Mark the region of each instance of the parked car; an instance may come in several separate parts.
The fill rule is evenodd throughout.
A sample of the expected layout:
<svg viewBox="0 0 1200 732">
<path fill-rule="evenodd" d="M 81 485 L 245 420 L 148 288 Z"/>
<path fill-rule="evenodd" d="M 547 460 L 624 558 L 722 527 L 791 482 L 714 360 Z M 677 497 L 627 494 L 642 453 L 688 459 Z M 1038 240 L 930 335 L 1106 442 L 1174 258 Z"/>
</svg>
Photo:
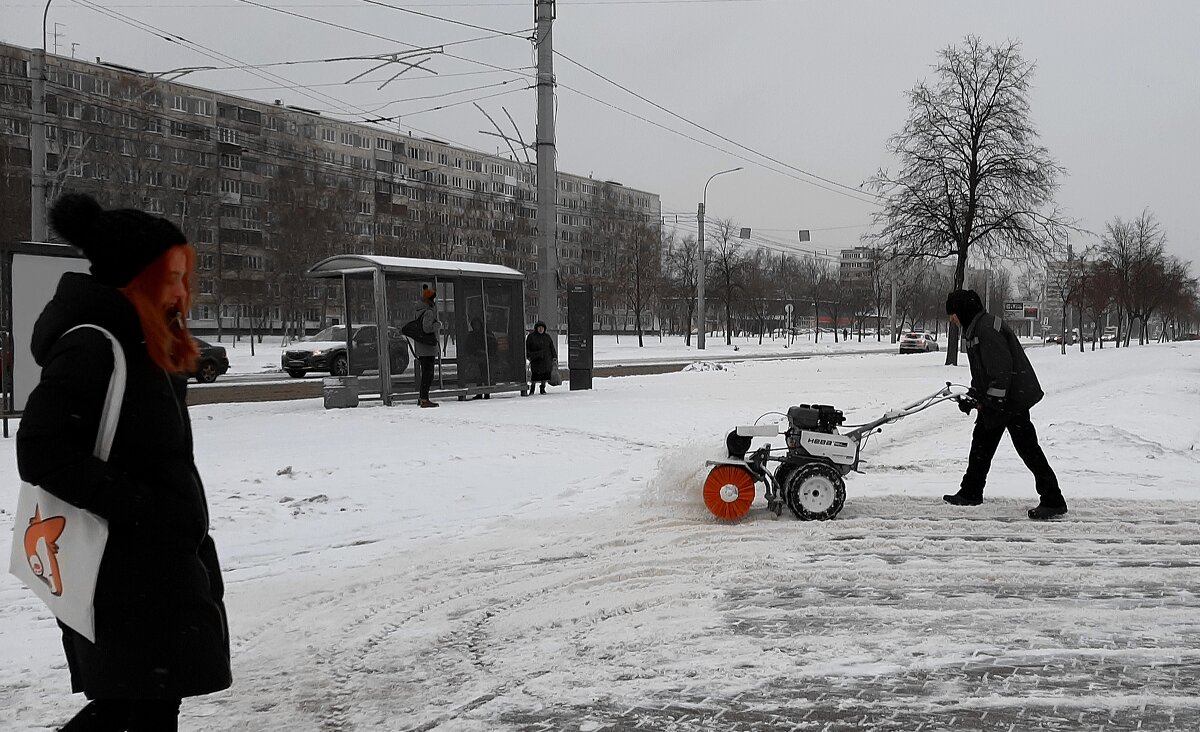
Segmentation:
<svg viewBox="0 0 1200 732">
<path fill-rule="evenodd" d="M 358 375 L 375 368 L 378 361 L 377 329 L 373 323 L 353 327 L 352 337 L 353 351 L 347 355 L 346 325 L 331 326 L 304 340 L 288 346 L 281 357 L 281 366 L 292 378 L 299 378 L 310 372 L 327 372 L 335 376 L 343 376 L 351 374 Z M 389 327 L 388 332 L 391 374 L 395 376 L 405 372 L 409 363 L 408 343 L 399 328 Z"/>
<path fill-rule="evenodd" d="M 1181 341 L 1195 341 L 1200 340 L 1200 334 L 1194 333 L 1188 333 L 1179 336 L 1176 340 Z"/>
<path fill-rule="evenodd" d="M 899 353 L 935 352 L 940 350 L 939 346 L 936 339 L 936 335 L 926 332 L 908 332 L 901 337 L 899 344 Z"/>
<path fill-rule="evenodd" d="M 1101 341 L 1115 341 L 1117 337 L 1117 327 L 1113 326 L 1104 327 L 1101 337 Z"/>
<path fill-rule="evenodd" d="M 221 346 L 214 345 L 198 338 L 192 337 L 200 351 L 200 357 L 196 370 L 191 376 L 201 383 L 212 383 L 220 376 L 228 372 L 229 366 L 226 349 Z"/>
</svg>

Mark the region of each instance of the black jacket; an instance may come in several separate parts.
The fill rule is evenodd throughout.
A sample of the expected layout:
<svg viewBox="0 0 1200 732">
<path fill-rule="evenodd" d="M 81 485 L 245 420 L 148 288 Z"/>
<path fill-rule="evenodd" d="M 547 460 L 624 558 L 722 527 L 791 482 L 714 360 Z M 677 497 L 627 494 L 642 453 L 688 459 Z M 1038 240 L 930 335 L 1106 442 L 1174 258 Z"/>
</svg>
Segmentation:
<svg viewBox="0 0 1200 732">
<path fill-rule="evenodd" d="M 534 330 L 528 334 L 525 346 L 527 359 L 530 363 L 531 381 L 548 381 L 557 355 L 554 339 L 549 333 L 537 333 L 536 325 Z"/>
<path fill-rule="evenodd" d="M 971 387 L 982 397 L 1005 398 L 1009 411 L 1023 411 L 1029 409 L 1041 400 L 1044 395 L 1037 378 L 1024 350 L 1015 334 L 1001 318 L 985 311 L 977 315 L 965 329 L 964 334 L 972 378 Z"/>
<path fill-rule="evenodd" d="M 95 594 L 96 644 L 63 627 L 63 640 L 74 689 L 92 698 L 176 698 L 220 691 L 231 684 L 229 636 L 223 599 L 224 588 L 214 543 L 208 533 L 209 519 L 205 493 L 194 463 L 191 430 L 185 404 L 186 379 L 163 371 L 148 356 L 135 308 L 119 291 L 82 274 L 67 273 L 35 325 L 31 351 L 42 368 L 41 381 L 29 397 L 16 440 L 20 477 L 109 520 L 109 534 Z M 111 342 L 93 328 L 62 334 L 82 322 L 101 326 L 113 333 L 124 349 L 128 382 L 108 463 L 91 456 L 113 361 Z"/>
</svg>

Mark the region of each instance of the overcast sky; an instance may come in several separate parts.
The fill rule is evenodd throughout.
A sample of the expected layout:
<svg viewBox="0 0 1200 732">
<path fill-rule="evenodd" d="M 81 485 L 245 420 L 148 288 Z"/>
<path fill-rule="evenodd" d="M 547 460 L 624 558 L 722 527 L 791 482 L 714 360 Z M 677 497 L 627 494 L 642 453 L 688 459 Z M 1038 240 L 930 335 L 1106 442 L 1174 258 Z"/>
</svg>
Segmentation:
<svg viewBox="0 0 1200 732">
<path fill-rule="evenodd" d="M 694 233 L 696 207 L 709 174 L 741 165 L 745 170 L 716 179 L 708 189 L 709 217 L 727 217 L 754 229 L 755 241 L 777 248 L 832 250 L 855 244 L 870 224 L 875 205 L 832 184 L 812 185 L 801 170 L 855 189 L 887 161 L 885 143 L 907 116 L 906 90 L 930 74 L 939 50 L 973 33 L 990 43 L 1020 40 L 1025 57 L 1037 63 L 1031 111 L 1046 148 L 1068 170 L 1057 199 L 1085 228 L 1098 233 L 1112 217 L 1132 218 L 1148 207 L 1164 224 L 1170 252 L 1200 266 L 1200 222 L 1195 214 L 1200 163 L 1200 3 L 1194 0 L 1045 2 L 717 0 L 559 0 L 553 38 L 557 78 L 559 169 L 659 193 L 668 223 Z M 87 1 L 57 0 L 49 10 L 49 29 L 59 23 L 58 52 L 158 71 L 179 67 L 298 61 L 375 54 L 442 45 L 443 53 L 424 56 L 429 73 L 411 71 L 379 90 L 397 68 L 384 68 L 351 85 L 343 83 L 374 65 L 364 61 L 286 65 L 258 71 L 204 71 L 182 79 L 196 85 L 323 110 L 348 119 L 400 115 L 399 129 L 495 153 L 504 143 L 479 131 L 494 128 L 468 100 L 475 100 L 507 127 L 503 105 L 528 141 L 534 136 L 535 92 L 526 89 L 536 59 L 527 37 L 533 26 L 533 0 L 117 0 L 104 6 L 132 20 L 106 18 Z M 0 0 L 0 39 L 28 47 L 40 44 L 43 4 Z M 130 25 L 143 22 L 205 47 L 222 61 Z M 601 75 L 677 115 L 656 108 L 596 75 Z M 798 229 L 810 229 L 813 241 L 799 245 Z"/>
</svg>

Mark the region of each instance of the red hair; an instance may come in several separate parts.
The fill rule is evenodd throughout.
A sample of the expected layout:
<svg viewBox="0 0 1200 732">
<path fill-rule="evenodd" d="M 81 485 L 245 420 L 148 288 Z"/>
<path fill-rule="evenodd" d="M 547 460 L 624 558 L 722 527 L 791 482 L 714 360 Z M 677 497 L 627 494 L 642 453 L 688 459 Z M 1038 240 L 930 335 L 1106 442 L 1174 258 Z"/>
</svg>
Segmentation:
<svg viewBox="0 0 1200 732">
<path fill-rule="evenodd" d="M 189 244 L 180 244 L 168 249 L 145 268 L 126 286 L 120 289 L 135 307 L 139 317 L 148 353 L 155 364 L 169 372 L 187 374 L 193 372 L 197 366 L 199 351 L 187 328 L 185 318 L 191 307 L 191 287 L 196 258 L 194 249 Z M 168 257 L 174 250 L 182 250 L 187 258 L 183 282 L 186 293 L 184 300 L 174 303 L 179 316 L 173 319 L 163 312 L 161 301 L 163 290 L 169 281 Z"/>
</svg>

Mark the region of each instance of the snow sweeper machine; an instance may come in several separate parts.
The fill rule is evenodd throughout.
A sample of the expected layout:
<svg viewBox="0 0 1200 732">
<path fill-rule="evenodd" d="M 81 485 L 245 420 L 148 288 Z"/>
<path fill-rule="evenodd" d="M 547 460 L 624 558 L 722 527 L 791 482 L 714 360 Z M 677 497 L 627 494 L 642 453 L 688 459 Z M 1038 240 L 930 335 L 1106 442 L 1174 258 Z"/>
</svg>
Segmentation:
<svg viewBox="0 0 1200 732">
<path fill-rule="evenodd" d="M 717 518 L 735 521 L 747 515 L 756 496 L 756 484 L 762 482 L 768 508 L 779 517 L 785 504 L 800 520 L 830 520 L 840 512 L 846 500 L 844 476 L 858 469 L 861 451 L 867 439 L 883 426 L 947 400 L 974 402 L 966 387 L 947 382 L 945 386 L 932 394 L 887 412 L 879 418 L 860 425 L 847 425 L 848 432 L 839 432 L 845 420 L 842 412 L 829 405 L 806 404 L 790 407 L 786 414 L 770 411 L 753 424 L 738 426 L 726 436 L 727 459 L 706 461 L 711 468 L 703 488 L 704 503 Z M 750 451 L 755 438 L 775 437 L 782 434 L 786 445 L 776 448 L 768 443 Z M 784 416 L 785 420 L 761 425 L 763 418 L 772 415 Z"/>
</svg>

